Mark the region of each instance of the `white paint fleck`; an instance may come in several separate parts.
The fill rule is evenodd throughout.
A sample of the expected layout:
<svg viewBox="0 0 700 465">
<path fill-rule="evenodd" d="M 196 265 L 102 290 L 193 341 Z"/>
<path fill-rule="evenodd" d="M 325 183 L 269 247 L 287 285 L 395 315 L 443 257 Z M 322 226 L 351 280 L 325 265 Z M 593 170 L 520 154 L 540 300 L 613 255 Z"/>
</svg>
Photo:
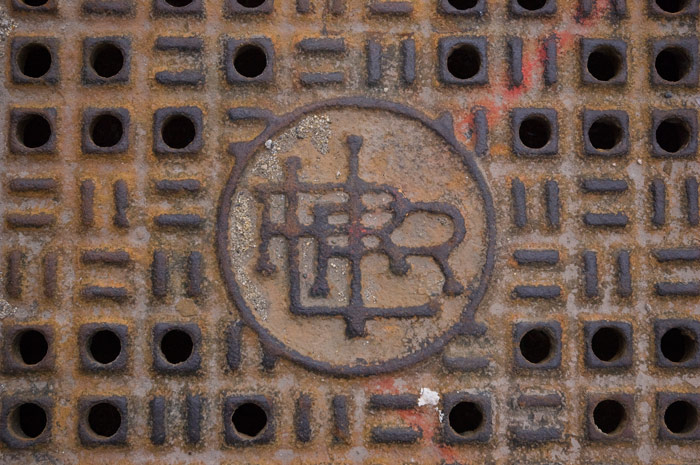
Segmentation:
<svg viewBox="0 0 700 465">
<path fill-rule="evenodd" d="M 439 402 L 439 393 L 428 388 L 421 388 L 420 395 L 418 402 L 418 406 L 431 405 L 437 405 Z"/>
</svg>

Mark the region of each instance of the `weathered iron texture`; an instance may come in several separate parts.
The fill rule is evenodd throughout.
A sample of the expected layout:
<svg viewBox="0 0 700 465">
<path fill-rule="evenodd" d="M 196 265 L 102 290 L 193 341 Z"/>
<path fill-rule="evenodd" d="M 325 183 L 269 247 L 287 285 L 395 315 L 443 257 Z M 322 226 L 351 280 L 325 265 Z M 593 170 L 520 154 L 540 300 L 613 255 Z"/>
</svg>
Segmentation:
<svg viewBox="0 0 700 465">
<path fill-rule="evenodd" d="M 0 104 L 0 464 L 306 464 L 700 465 L 700 273 L 698 0 L 6 0 L 0 4 L 0 58 L 4 66 Z"/>
</svg>

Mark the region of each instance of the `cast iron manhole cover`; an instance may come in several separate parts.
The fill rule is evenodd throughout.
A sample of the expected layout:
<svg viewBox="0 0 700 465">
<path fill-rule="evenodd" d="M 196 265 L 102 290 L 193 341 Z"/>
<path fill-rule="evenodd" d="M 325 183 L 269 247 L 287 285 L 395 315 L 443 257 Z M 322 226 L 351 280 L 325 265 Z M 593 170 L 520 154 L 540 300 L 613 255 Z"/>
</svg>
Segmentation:
<svg viewBox="0 0 700 465">
<path fill-rule="evenodd" d="M 698 190 L 698 0 L 361 0 L 8 0 L 0 9 L 0 49 L 5 69 L 0 95 L 1 163 L 0 463 L 97 463 L 468 464 L 700 464 L 700 250 Z"/>
</svg>

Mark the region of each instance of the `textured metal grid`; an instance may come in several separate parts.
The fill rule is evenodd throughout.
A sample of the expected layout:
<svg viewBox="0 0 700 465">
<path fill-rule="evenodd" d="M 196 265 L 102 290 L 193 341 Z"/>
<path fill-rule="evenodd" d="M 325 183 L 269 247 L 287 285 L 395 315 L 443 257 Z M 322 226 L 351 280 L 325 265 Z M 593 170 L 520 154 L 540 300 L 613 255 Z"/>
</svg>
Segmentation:
<svg viewBox="0 0 700 465">
<path fill-rule="evenodd" d="M 697 0 L 658 3 L 679 12 L 667 14 L 654 2 L 544 0 L 536 11 L 521 8 L 516 1 L 430 2 L 262 1 L 259 5 L 197 0 L 175 9 L 166 1 L 11 2 L 0 12 L 5 69 L 1 117 L 4 136 L 2 180 L 3 255 L 1 460 L 7 463 L 105 461 L 235 463 L 243 462 L 492 463 L 698 463 L 700 430 L 691 413 L 699 408 L 698 299 L 697 30 Z M 271 133 L 293 120 L 275 117 L 335 98 L 335 107 L 378 111 L 389 101 L 399 113 L 417 110 L 447 139 L 452 130 L 482 174 L 493 200 L 494 247 L 486 253 L 495 265 L 472 322 L 440 352 L 383 375 L 334 377 L 310 363 L 291 363 L 285 351 L 246 328 L 229 296 L 221 256 L 220 200 L 231 171 L 255 145 L 245 144 L 266 128 Z M 93 333 L 107 328 L 121 340 L 122 353 L 106 367 L 85 351 Z M 193 355 L 177 366 L 161 359 L 160 341 L 173 328 L 193 342 Z M 265 410 L 268 423 L 257 436 L 242 436 L 229 420 L 243 403 L 258 419 Z M 53 63 L 39 78 L 21 72 L 29 44 L 43 44 Z M 95 72 L 91 53 L 118 48 L 124 59 L 117 73 L 105 79 Z M 17 407 L 30 401 L 47 412 L 47 428 L 32 439 L 20 431 L 37 417 Z M 21 334 L 28 328 L 26 344 L 36 350 L 45 338 L 48 354 L 31 367 L 21 361 Z M 113 436 L 96 435 L 89 413 L 100 403 L 96 417 L 122 419 Z M 256 71 L 234 66 L 242 47 L 268 63 Z M 519 348 L 540 348 L 547 339 L 552 351 L 534 366 Z M 592 342 L 602 327 L 603 346 L 614 354 L 607 362 L 596 356 Z M 161 129 L 179 115 L 192 123 L 176 127 L 167 143 Z M 596 51 L 602 66 L 593 69 L 610 79 L 600 83 L 586 65 Z M 624 418 L 617 430 L 595 416 L 597 405 L 607 419 Z M 105 141 L 95 144 L 94 129 L 101 118 Z M 656 55 L 670 46 L 671 52 L 655 71 Z M 17 138 L 32 122 L 30 139 Z"/>
</svg>

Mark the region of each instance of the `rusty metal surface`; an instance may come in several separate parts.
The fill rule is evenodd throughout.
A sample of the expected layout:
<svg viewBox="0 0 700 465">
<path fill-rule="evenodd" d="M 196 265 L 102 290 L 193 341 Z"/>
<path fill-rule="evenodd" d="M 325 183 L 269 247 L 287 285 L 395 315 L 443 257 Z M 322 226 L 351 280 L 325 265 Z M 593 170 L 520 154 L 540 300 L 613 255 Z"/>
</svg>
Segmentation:
<svg viewBox="0 0 700 465">
<path fill-rule="evenodd" d="M 0 54 L 5 69 L 0 95 L 1 156 L 0 463 L 164 463 L 677 464 L 700 464 L 700 251 L 698 191 L 698 0 L 421 0 L 396 2 L 337 0 L 8 0 L 0 6 Z"/>
</svg>

